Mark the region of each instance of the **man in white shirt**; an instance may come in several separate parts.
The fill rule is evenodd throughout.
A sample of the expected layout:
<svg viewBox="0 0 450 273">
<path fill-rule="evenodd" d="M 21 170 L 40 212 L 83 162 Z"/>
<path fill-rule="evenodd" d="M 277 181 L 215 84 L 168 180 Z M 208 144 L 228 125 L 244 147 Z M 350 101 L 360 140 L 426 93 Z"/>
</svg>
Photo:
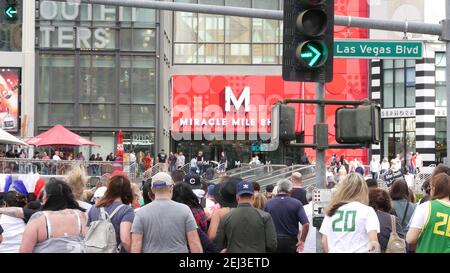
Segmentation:
<svg viewBox="0 0 450 273">
<path fill-rule="evenodd" d="M 185 157 L 181 151 L 180 150 L 179 155 L 177 158 L 176 165 L 177 169 L 178 169 L 182 168 L 185 164 Z"/>
<path fill-rule="evenodd" d="M 61 160 L 61 158 L 59 156 L 59 151 L 57 151 L 59 150 L 55 151 L 55 153 L 52 158 L 52 160 Z"/>
<path fill-rule="evenodd" d="M 372 177 L 374 180 L 378 180 L 378 178 L 381 166 L 379 162 L 378 161 L 374 155 L 370 164 L 370 170 Z"/>
<path fill-rule="evenodd" d="M 129 156 L 130 170 L 130 175 L 131 173 L 132 177 L 134 177 L 136 170 L 136 156 L 134 151 L 132 151 Z"/>
</svg>

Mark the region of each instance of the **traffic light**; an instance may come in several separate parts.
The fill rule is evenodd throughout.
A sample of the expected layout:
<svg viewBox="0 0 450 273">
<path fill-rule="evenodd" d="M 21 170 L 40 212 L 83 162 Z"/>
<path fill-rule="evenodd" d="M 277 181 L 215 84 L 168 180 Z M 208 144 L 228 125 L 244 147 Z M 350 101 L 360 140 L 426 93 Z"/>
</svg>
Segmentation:
<svg viewBox="0 0 450 273">
<path fill-rule="evenodd" d="M 295 108 L 290 106 L 279 103 L 272 106 L 271 119 L 271 138 L 270 143 L 264 143 L 260 144 L 260 151 L 275 151 L 278 149 L 280 141 L 290 141 L 295 139 Z"/>
<path fill-rule="evenodd" d="M 334 21 L 334 0 L 284 0 L 283 41 L 283 79 L 287 81 L 320 82 L 324 83 L 332 81 L 333 75 L 333 49 L 334 35 L 333 31 Z"/>
<path fill-rule="evenodd" d="M 365 105 L 354 108 L 338 108 L 335 115 L 336 119 L 335 125 L 336 131 L 336 142 L 344 144 L 363 144 L 368 147 L 371 144 L 379 144 L 381 140 L 381 111 L 379 106 L 371 104 L 373 105 Z"/>
<path fill-rule="evenodd" d="M 5 19 L 9 21 L 13 21 L 17 20 L 18 16 L 18 5 L 17 0 L 6 0 L 5 3 L 3 11 Z"/>
</svg>

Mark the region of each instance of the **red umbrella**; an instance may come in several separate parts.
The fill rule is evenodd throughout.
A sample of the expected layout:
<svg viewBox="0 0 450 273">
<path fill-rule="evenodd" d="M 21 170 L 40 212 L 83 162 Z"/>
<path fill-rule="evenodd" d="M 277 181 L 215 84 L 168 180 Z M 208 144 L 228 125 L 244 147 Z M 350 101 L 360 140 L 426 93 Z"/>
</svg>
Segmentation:
<svg viewBox="0 0 450 273">
<path fill-rule="evenodd" d="M 38 146 L 101 146 L 84 138 L 72 132 L 61 125 L 57 125 L 45 132 L 27 141 L 27 144 Z"/>
</svg>

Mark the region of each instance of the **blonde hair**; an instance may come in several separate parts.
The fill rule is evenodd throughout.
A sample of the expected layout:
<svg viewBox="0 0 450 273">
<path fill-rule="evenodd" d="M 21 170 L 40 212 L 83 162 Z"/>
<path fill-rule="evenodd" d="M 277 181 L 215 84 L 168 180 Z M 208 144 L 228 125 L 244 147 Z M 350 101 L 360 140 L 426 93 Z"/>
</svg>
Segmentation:
<svg viewBox="0 0 450 273">
<path fill-rule="evenodd" d="M 263 195 L 259 193 L 256 193 L 254 196 L 253 208 L 254 207 L 259 209 L 263 209 L 264 206 L 267 200 L 267 198 Z"/>
<path fill-rule="evenodd" d="M 333 195 L 329 205 L 326 208 L 326 214 L 330 217 L 334 215 L 338 208 L 348 203 L 355 201 L 367 205 L 369 204 L 368 189 L 367 185 L 363 177 L 358 173 L 350 173 L 336 186 L 336 191 Z"/>
<path fill-rule="evenodd" d="M 78 200 L 82 200 L 84 191 L 86 188 L 87 180 L 88 180 L 85 169 L 80 165 L 82 164 L 76 164 L 68 174 L 67 177 L 67 181 L 73 193 L 74 197 Z"/>
</svg>

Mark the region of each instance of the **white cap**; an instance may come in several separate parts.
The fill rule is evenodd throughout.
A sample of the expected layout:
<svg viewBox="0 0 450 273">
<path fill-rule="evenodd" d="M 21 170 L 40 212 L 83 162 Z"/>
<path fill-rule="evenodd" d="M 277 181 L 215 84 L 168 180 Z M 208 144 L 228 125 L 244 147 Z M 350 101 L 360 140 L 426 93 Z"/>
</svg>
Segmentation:
<svg viewBox="0 0 450 273">
<path fill-rule="evenodd" d="M 164 172 L 159 172 L 152 177 L 151 187 L 154 188 L 161 188 L 169 186 L 169 185 L 174 184 L 172 177 L 168 174 Z"/>
<path fill-rule="evenodd" d="M 99 198 L 103 197 L 107 189 L 107 187 L 105 186 L 101 186 L 103 187 L 99 187 L 95 192 L 93 197 L 95 198 Z"/>
</svg>

